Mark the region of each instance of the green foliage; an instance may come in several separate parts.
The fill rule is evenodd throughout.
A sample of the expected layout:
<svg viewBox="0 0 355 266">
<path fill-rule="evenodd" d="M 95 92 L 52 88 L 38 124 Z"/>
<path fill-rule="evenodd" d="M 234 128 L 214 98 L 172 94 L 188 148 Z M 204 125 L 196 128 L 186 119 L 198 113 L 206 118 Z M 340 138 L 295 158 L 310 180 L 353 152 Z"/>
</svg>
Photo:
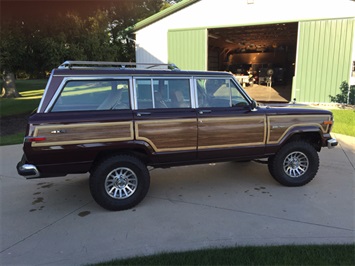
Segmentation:
<svg viewBox="0 0 355 266">
<path fill-rule="evenodd" d="M 166 6 L 164 0 L 137 0 L 133 1 L 116 1 L 108 2 L 88 15 L 81 16 L 79 11 L 63 14 L 58 12 L 55 16 L 45 15 L 29 19 L 13 16 L 2 21 L 0 36 L 0 71 L 14 72 L 18 76 L 33 78 L 42 78 L 47 77 L 51 70 L 67 60 L 123 61 L 135 61 L 135 45 L 132 34 L 129 29 L 133 27 L 137 22 L 159 11 Z"/>
<path fill-rule="evenodd" d="M 4 71 L 13 72 L 18 69 L 22 69 L 23 59 L 26 54 L 26 39 L 23 33 L 23 26 L 21 22 L 17 21 L 12 22 L 4 21 L 1 26 L 0 37 L 1 40 L 0 45 L 0 67 L 1 73 Z"/>
<path fill-rule="evenodd" d="M 218 249 L 213 249 L 175 253 L 165 253 L 157 255 L 121 260 L 116 260 L 109 262 L 97 264 L 95 265 L 186 265 L 320 265 L 324 266 L 329 265 L 354 265 L 355 261 L 354 254 L 354 245 L 314 245 L 298 246 L 292 245 L 290 246 L 250 247 L 241 247 Z"/>
<path fill-rule="evenodd" d="M 349 103 L 348 100 L 349 86 L 347 82 L 345 81 L 343 81 L 339 88 L 341 92 L 341 93 L 334 96 L 329 95 L 331 102 L 347 104 L 355 105 L 355 86 L 350 86 Z"/>
</svg>

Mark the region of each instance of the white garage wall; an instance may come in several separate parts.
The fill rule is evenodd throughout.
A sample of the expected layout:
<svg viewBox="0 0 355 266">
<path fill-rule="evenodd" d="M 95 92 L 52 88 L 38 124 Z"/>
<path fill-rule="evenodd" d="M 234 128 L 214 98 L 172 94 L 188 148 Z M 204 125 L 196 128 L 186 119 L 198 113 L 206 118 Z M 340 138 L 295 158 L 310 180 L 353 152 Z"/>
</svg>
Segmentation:
<svg viewBox="0 0 355 266">
<path fill-rule="evenodd" d="M 162 28 L 154 26 L 155 27 L 148 27 L 136 34 L 136 62 L 143 63 L 168 63 L 167 29 Z"/>
</svg>

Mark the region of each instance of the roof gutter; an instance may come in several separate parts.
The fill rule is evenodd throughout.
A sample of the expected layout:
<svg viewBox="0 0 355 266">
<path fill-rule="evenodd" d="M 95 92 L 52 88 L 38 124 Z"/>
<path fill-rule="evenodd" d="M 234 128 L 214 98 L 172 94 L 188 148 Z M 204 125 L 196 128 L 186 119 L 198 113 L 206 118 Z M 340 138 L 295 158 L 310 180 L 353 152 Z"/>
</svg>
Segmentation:
<svg viewBox="0 0 355 266">
<path fill-rule="evenodd" d="M 180 2 L 149 17 L 135 24 L 132 30 L 134 32 L 140 30 L 145 27 L 170 15 L 196 2 L 201 1 L 199 0 L 184 0 Z"/>
</svg>

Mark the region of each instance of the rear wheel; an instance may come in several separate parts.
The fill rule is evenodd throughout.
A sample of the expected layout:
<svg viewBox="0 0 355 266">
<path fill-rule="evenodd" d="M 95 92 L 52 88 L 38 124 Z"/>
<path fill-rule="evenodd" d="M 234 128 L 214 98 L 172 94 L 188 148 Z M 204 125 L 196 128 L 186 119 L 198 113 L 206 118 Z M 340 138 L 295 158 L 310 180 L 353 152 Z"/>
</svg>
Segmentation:
<svg viewBox="0 0 355 266">
<path fill-rule="evenodd" d="M 319 157 L 317 152 L 314 147 L 310 144 L 306 142 L 302 141 L 295 141 L 287 144 L 282 147 L 275 156 L 269 158 L 268 165 L 269 171 L 273 178 L 283 185 L 288 186 L 300 186 L 304 185 L 308 183 L 314 178 L 317 173 L 319 166 Z"/>
<path fill-rule="evenodd" d="M 104 208 L 109 210 L 116 211 L 128 209 L 133 207 L 143 200 L 149 190 L 150 178 L 147 168 L 140 160 L 132 156 L 126 155 L 118 155 L 109 158 L 101 162 L 93 171 L 90 177 L 90 190 L 93 197 L 98 204 Z"/>
</svg>

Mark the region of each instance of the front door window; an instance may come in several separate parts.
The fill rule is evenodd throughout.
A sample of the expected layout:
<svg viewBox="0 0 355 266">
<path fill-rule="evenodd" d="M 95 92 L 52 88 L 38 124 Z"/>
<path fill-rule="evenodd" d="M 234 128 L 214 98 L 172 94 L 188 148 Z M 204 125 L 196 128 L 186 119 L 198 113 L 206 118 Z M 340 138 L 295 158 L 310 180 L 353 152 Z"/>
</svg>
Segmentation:
<svg viewBox="0 0 355 266">
<path fill-rule="evenodd" d="M 201 78 L 196 80 L 197 84 L 198 106 L 201 107 L 241 107 L 249 105 L 246 99 L 245 99 L 236 86 L 230 79 L 218 78 Z"/>
</svg>

